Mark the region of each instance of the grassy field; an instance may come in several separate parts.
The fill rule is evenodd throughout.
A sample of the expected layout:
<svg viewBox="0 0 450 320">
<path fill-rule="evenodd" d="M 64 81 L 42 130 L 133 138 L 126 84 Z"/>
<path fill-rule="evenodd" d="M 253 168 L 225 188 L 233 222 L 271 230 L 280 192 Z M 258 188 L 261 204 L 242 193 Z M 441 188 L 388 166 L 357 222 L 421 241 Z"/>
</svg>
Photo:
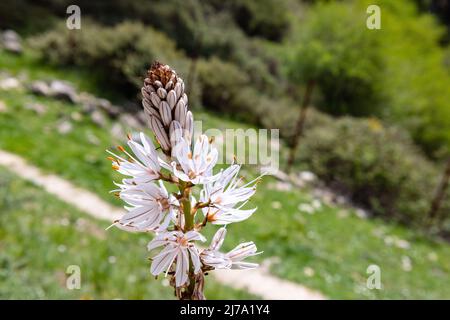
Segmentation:
<svg viewBox="0 0 450 320">
<path fill-rule="evenodd" d="M 175 298 L 163 277 L 158 280 L 152 279 L 149 270 L 148 254 L 145 247 L 149 240 L 148 235 L 140 235 L 125 233 L 115 229 L 105 230 L 106 222 L 96 220 L 58 200 L 31 184 L 22 180 L 8 172 L 4 168 L 0 168 L 0 299 L 6 299 L 168 299 Z M 209 299 L 255 299 L 252 295 L 225 287 L 216 283 L 213 278 L 208 280 L 206 292 Z M 68 290 L 66 286 L 66 270 L 69 265 L 78 265 L 81 271 L 81 290 Z"/>
<path fill-rule="evenodd" d="M 400 226 L 359 217 L 353 209 L 327 206 L 317 202 L 307 190 L 282 191 L 274 187 L 276 180 L 266 176 L 252 203 L 260 208 L 252 218 L 242 223 L 230 226 L 225 247 L 230 248 L 240 241 L 254 240 L 264 253 L 258 259 L 271 259 L 272 272 L 279 276 L 319 290 L 330 298 L 370 299 L 375 298 L 391 299 L 396 298 L 450 298 L 448 283 L 450 276 L 450 244 L 428 239 Z M 93 220 L 42 193 L 35 188 L 15 179 L 3 171 L 2 175 L 8 183 L 1 186 L 2 203 L 6 203 L 6 209 L 2 208 L 1 246 L 7 258 L 2 258 L 1 271 L 7 274 L 11 264 L 34 244 L 26 264 L 18 264 L 19 272 L 7 282 L 1 281 L 1 296 L 8 295 L 8 288 L 27 290 L 24 294 L 37 296 L 37 292 L 46 292 L 38 280 L 43 275 L 59 269 L 54 266 L 70 264 L 57 249 L 61 243 L 75 256 L 80 256 L 81 261 L 95 261 L 100 269 L 86 270 L 89 285 L 81 291 L 88 296 L 96 298 L 123 297 L 168 297 L 167 291 L 162 293 L 149 281 L 148 270 L 145 264 L 145 242 L 138 237 L 114 230 L 105 234 L 103 230 L 107 223 Z M 0 148 L 17 153 L 48 172 L 54 172 L 95 193 L 107 201 L 119 205 L 118 201 L 107 193 L 113 187 L 112 180 L 117 178 L 111 169 L 104 150 L 120 143 L 109 134 L 110 122 L 104 128 L 96 127 L 86 115 L 75 121 L 73 131 L 62 137 L 55 128 L 61 119 L 72 119 L 74 113 L 79 113 L 79 107 L 50 99 L 32 96 L 20 91 L 0 92 L 0 98 L 7 106 L 7 111 L 0 114 Z M 81 89 L 97 93 L 97 89 L 88 90 L 95 81 L 83 80 L 86 75 L 79 71 L 54 71 L 48 67 L 41 72 L 31 57 L 19 58 L 0 54 L 0 68 L 13 74 L 28 73 L 28 78 L 51 77 L 72 80 Z M 63 219 L 57 212 L 67 212 L 70 221 L 82 217 L 92 225 L 85 230 L 101 230 L 104 239 L 100 240 L 90 233 L 84 234 L 72 222 L 67 226 L 47 226 L 43 222 Z M 196 112 L 196 119 L 205 119 L 209 127 L 232 128 L 247 126 L 203 112 Z M 382 290 L 367 290 L 366 285 L 366 269 L 371 263 L 381 267 Z M 23 106 L 32 102 L 38 102 L 47 106 L 47 112 L 40 117 Z M 215 284 L 212 297 L 243 297 L 227 289 L 219 290 Z M 51 289 L 60 292 L 55 296 L 70 297 L 69 293 L 47 280 Z M 140 287 L 122 287 L 129 277 L 137 277 Z M 306 213 L 301 204 L 316 205 L 313 213 Z M 31 200 L 27 202 L 27 192 L 18 192 L 22 189 L 33 189 Z M 81 237 L 87 237 L 94 244 L 81 246 Z M 118 260 L 113 267 L 108 261 L 111 254 Z M 97 139 L 95 144 L 87 142 L 92 135 Z M 22 288 L 20 284 L 29 282 L 35 285 Z M 208 226 L 207 231 L 211 235 L 216 228 Z M 53 214 L 46 207 L 54 204 Z M 111 272 L 106 277 L 100 270 Z M 54 246 L 46 251 L 47 244 Z M 69 231 L 71 236 L 62 236 Z M 17 297 L 23 293 L 15 292 Z"/>
</svg>

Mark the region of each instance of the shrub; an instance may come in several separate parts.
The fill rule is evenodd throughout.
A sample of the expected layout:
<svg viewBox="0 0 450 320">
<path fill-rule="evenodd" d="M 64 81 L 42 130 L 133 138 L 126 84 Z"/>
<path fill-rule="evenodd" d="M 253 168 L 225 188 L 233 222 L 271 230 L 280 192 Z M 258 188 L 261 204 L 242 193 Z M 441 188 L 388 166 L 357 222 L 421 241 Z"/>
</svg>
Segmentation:
<svg viewBox="0 0 450 320">
<path fill-rule="evenodd" d="M 295 123 L 298 116 L 298 112 L 294 106 L 293 102 L 287 98 L 274 99 L 263 92 L 257 90 L 251 86 L 252 82 L 250 74 L 240 69 L 235 65 L 230 63 L 224 62 L 216 58 L 200 61 L 198 69 L 198 79 L 201 86 L 201 97 L 202 105 L 211 110 L 218 112 L 223 112 L 234 115 L 235 118 L 268 128 L 275 128 L 280 129 L 281 136 L 287 138 L 292 135 Z"/>
<path fill-rule="evenodd" d="M 435 166 L 418 151 L 407 134 L 399 129 L 391 127 L 384 128 L 378 120 L 372 119 L 361 119 L 343 118 L 330 123 L 326 126 L 316 126 L 307 131 L 300 147 L 299 158 L 315 173 L 334 188 L 348 195 L 356 202 L 371 209 L 374 215 L 407 223 L 419 224 L 425 218 L 440 177 L 440 173 Z M 448 201 L 443 209 L 448 215 L 450 208 L 450 204 Z"/>
<path fill-rule="evenodd" d="M 233 0 L 231 5 L 234 18 L 240 27 L 250 36 L 258 36 L 266 38 L 270 40 L 277 41 L 281 40 L 289 30 L 288 9 L 285 1 L 275 0 L 262 0 L 258 1 L 246 0 Z"/>
<path fill-rule="evenodd" d="M 151 63 L 157 59 L 169 64 L 174 64 L 180 70 L 186 70 L 186 61 L 182 54 L 176 50 L 174 43 L 163 34 L 139 23 L 124 22 L 114 27 L 106 27 L 83 21 L 83 32 L 76 32 L 68 30 L 64 27 L 47 32 L 30 40 L 30 45 L 39 51 L 43 59 L 58 65 L 72 65 L 81 66 L 98 70 L 103 73 L 109 82 L 124 89 L 131 94 L 135 94 L 135 89 L 141 86 L 143 76 Z"/>
<path fill-rule="evenodd" d="M 249 79 L 246 73 L 241 72 L 235 65 L 224 62 L 216 58 L 213 58 L 209 60 L 200 62 L 198 68 L 198 79 L 201 85 L 202 96 L 201 98 L 204 105 L 217 111 L 234 112 L 240 107 L 236 102 L 236 98 L 240 90 L 241 90 L 249 83 Z"/>
</svg>

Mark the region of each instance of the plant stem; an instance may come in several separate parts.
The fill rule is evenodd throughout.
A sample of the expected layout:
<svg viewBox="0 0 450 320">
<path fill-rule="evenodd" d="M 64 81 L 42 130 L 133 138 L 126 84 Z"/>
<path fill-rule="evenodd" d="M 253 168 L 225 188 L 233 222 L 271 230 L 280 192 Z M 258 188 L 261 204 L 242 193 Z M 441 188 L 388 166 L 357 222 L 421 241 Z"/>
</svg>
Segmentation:
<svg viewBox="0 0 450 320">
<path fill-rule="evenodd" d="M 194 216 L 191 211 L 190 191 L 191 191 L 190 187 L 185 184 L 184 182 L 180 182 L 180 189 L 182 196 L 182 202 L 183 212 L 185 220 L 184 231 L 186 232 L 192 230 L 194 225 Z"/>
<path fill-rule="evenodd" d="M 191 231 L 194 227 L 194 214 L 190 211 L 192 211 L 190 197 L 191 190 L 191 186 L 180 180 L 179 187 L 180 191 L 182 195 L 181 201 L 185 220 L 184 228 L 184 232 Z M 196 278 L 193 272 L 193 266 L 191 260 L 189 260 L 189 276 L 190 284 L 186 287 L 184 292 L 181 293 L 180 299 L 185 300 L 192 300 L 193 298 L 194 289 L 196 288 Z"/>
</svg>

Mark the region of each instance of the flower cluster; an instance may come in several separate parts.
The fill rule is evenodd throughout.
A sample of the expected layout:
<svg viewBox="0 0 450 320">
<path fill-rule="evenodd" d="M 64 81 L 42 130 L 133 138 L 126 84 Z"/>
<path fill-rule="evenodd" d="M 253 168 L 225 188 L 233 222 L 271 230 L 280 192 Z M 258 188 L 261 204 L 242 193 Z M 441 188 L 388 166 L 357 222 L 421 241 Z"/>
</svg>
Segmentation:
<svg viewBox="0 0 450 320">
<path fill-rule="evenodd" d="M 240 165 L 234 164 L 223 170 L 213 173 L 218 159 L 218 152 L 206 135 L 200 135 L 196 141 L 192 143 L 193 131 L 193 114 L 188 108 L 183 80 L 169 66 L 154 62 L 142 87 L 144 109 L 162 154 L 155 146 L 150 138 L 143 133 L 128 137 L 128 146 L 131 151 L 119 146 L 120 155 L 109 151 L 113 169 L 126 176 L 113 192 L 126 203 L 125 207 L 126 213 L 112 225 L 123 230 L 133 232 L 151 232 L 155 235 L 148 245 L 148 251 L 160 251 L 153 256 L 150 270 L 152 275 L 157 276 L 163 273 L 170 278 L 178 299 L 203 299 L 203 284 L 205 272 L 216 269 L 246 269 L 257 268 L 257 264 L 244 261 L 258 253 L 254 242 L 243 243 L 226 253 L 219 251 L 224 241 L 226 233 L 226 225 L 248 219 L 257 208 L 243 209 L 255 191 L 258 178 L 245 184 L 239 175 Z M 207 241 L 200 232 L 208 223 L 223 226 L 216 232 L 208 248 L 197 244 Z M 193 196 L 194 187 L 199 187 L 198 200 Z"/>
</svg>

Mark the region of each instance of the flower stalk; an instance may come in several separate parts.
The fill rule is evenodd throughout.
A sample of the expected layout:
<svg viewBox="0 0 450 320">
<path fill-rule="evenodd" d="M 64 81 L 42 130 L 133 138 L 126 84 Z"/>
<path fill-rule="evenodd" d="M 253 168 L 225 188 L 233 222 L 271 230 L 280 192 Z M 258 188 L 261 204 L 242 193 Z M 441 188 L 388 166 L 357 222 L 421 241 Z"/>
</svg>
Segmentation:
<svg viewBox="0 0 450 320">
<path fill-rule="evenodd" d="M 126 176 L 112 192 L 125 202 L 125 212 L 121 219 L 114 221 L 113 226 L 128 232 L 140 232 L 153 233 L 154 237 L 148 244 L 147 249 L 151 252 L 159 251 L 152 256 L 150 270 L 151 274 L 155 276 L 162 274 L 170 278 L 169 283 L 173 286 L 176 298 L 186 300 L 204 300 L 205 275 L 213 269 L 255 269 L 258 265 L 243 260 L 258 253 L 253 242 L 241 243 L 228 253 L 219 252 L 226 233 L 225 225 L 246 220 L 255 212 L 256 208 L 243 209 L 255 191 L 259 178 L 244 184 L 239 176 L 240 165 L 232 164 L 226 169 L 213 172 L 218 159 L 218 152 L 206 135 L 202 135 L 193 143 L 193 114 L 188 108 L 188 99 L 184 89 L 184 82 L 169 65 L 154 62 L 142 87 L 143 105 L 150 127 L 159 146 L 155 147 L 151 139 L 143 133 L 128 136 L 129 152 L 123 147 L 118 147 L 119 155 L 109 151 L 113 169 Z M 200 231 L 209 225 L 220 225 L 208 248 L 199 247 L 197 243 L 207 241 Z M 175 185 L 177 192 L 169 193 L 165 184 Z M 199 188 L 200 196 L 198 200 L 193 196 L 193 188 Z"/>
</svg>

